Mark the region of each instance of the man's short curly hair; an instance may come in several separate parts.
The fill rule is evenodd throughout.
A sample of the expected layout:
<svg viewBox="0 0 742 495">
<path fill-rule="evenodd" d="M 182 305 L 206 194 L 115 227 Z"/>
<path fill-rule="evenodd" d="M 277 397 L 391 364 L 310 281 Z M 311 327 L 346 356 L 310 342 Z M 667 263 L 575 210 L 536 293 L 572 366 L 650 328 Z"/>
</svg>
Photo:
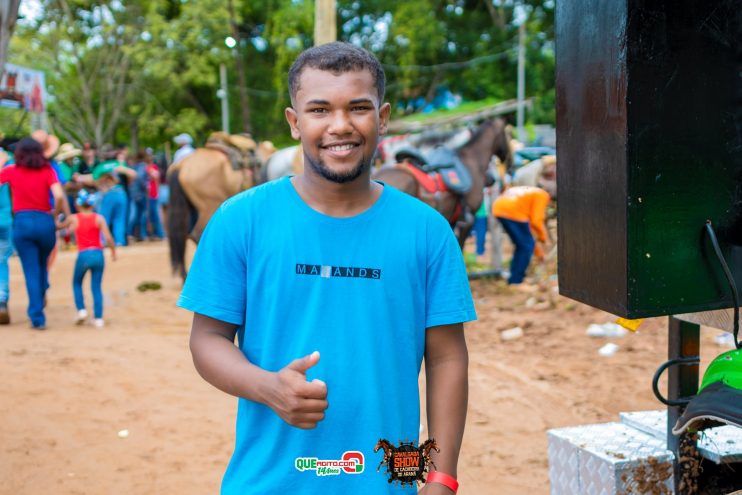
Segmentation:
<svg viewBox="0 0 742 495">
<path fill-rule="evenodd" d="M 352 71 L 368 70 L 372 75 L 379 99 L 379 104 L 383 101 L 385 90 L 385 73 L 378 59 L 367 50 L 349 43 L 336 41 L 307 49 L 298 56 L 289 71 L 288 76 L 289 91 L 292 103 L 300 87 L 300 79 L 302 71 L 307 67 L 340 74 Z"/>
</svg>

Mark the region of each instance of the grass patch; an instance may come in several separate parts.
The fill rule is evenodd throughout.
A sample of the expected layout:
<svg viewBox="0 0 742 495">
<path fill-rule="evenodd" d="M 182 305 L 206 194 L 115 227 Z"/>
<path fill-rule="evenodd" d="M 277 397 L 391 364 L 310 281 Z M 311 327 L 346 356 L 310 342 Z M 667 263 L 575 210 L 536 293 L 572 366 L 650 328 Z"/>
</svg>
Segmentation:
<svg viewBox="0 0 742 495">
<path fill-rule="evenodd" d="M 492 106 L 501 102 L 502 100 L 491 98 L 484 100 L 465 102 L 453 109 L 441 109 L 428 113 L 417 113 L 394 119 L 399 122 L 425 122 L 443 117 L 450 117 L 474 112 Z"/>
</svg>

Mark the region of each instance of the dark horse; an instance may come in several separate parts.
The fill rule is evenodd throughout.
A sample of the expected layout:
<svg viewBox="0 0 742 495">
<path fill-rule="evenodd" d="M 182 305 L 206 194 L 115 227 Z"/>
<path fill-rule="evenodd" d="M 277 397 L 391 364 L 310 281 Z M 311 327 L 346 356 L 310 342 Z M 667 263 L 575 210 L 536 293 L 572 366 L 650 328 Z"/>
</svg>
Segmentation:
<svg viewBox="0 0 742 495">
<path fill-rule="evenodd" d="M 414 176 L 407 168 L 396 165 L 378 169 L 374 174 L 374 178 L 392 186 L 425 202 L 437 210 L 453 224 L 458 241 L 462 247 L 473 226 L 473 213 L 479 209 L 483 200 L 483 190 L 486 185 L 490 161 L 494 154 L 505 164 L 507 170 L 512 170 L 513 158 L 510 146 L 510 137 L 506 122 L 500 118 L 493 120 L 486 120 L 477 128 L 468 142 L 455 151 L 471 175 L 472 185 L 468 192 L 462 195 L 455 194 L 449 191 L 431 194 L 422 187 Z M 463 210 L 465 214 L 459 215 L 460 219 L 456 219 L 456 210 Z"/>
</svg>

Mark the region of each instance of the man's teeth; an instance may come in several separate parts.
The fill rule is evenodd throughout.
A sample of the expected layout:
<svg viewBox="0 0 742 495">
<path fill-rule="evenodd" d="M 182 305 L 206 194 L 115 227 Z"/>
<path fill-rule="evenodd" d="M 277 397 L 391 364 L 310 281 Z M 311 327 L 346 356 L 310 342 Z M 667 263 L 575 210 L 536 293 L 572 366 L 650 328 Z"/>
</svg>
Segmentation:
<svg viewBox="0 0 742 495">
<path fill-rule="evenodd" d="M 355 145 L 351 144 L 345 144 L 343 145 L 339 145 L 329 146 L 326 148 L 332 151 L 343 151 L 352 149 Z"/>
</svg>

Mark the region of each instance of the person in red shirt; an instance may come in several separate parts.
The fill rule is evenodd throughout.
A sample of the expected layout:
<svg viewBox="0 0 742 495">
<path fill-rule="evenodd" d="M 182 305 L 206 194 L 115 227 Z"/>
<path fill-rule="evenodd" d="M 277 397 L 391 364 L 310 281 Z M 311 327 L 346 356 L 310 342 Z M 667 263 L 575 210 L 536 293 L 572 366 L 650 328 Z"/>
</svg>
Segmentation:
<svg viewBox="0 0 742 495">
<path fill-rule="evenodd" d="M 68 216 L 70 212 L 65 193 L 57 175 L 44 155 L 42 145 L 32 138 L 24 138 L 18 142 L 15 148 L 15 164 L 4 168 L 0 172 L 0 183 L 8 183 L 11 191 L 11 205 L 14 216 L 13 229 L 13 241 L 20 257 L 25 279 L 29 302 L 27 313 L 34 329 L 41 330 L 46 329 L 46 319 L 44 314 L 45 296 L 48 288 L 47 261 L 56 243 L 56 233 L 55 216 L 61 212 Z M 54 198 L 55 215 L 52 214 L 49 198 L 50 191 Z"/>
<path fill-rule="evenodd" d="M 78 192 L 76 203 L 79 209 L 78 213 L 71 215 L 65 225 L 69 225 L 70 229 L 75 232 L 78 248 L 78 253 L 73 276 L 73 293 L 77 311 L 76 324 L 82 324 L 88 317 L 83 295 L 82 285 L 85 274 L 90 270 L 91 276 L 91 288 L 93 296 L 93 303 L 94 325 L 99 328 L 104 327 L 103 312 L 103 299 L 101 285 L 105 263 L 101 235 L 111 250 L 111 260 L 116 261 L 116 249 L 111 233 L 103 216 L 92 211 L 97 199 L 97 195 L 88 193 L 84 188 Z"/>
<path fill-rule="evenodd" d="M 152 230 L 150 238 L 154 240 L 160 240 L 164 237 L 164 233 L 159 208 L 159 186 L 161 178 L 161 174 L 159 169 L 152 159 L 151 151 L 148 151 L 148 164 L 146 169 L 149 180 L 148 187 L 148 207 L 147 205 L 148 219 Z"/>
</svg>

